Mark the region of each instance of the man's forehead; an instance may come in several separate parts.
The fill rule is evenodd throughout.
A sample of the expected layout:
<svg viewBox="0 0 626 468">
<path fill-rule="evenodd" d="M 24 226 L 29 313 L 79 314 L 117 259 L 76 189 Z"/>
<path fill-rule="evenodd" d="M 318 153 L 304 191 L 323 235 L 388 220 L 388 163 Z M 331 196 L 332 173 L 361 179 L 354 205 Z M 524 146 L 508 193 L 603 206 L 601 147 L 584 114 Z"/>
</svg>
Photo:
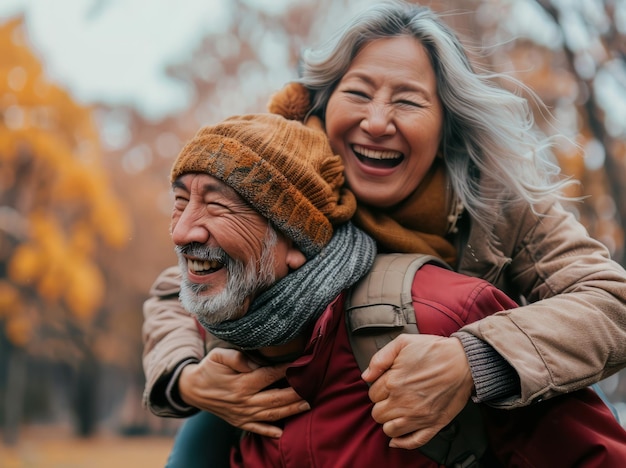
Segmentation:
<svg viewBox="0 0 626 468">
<path fill-rule="evenodd" d="M 219 193 L 229 198 L 243 200 L 239 194 L 231 187 L 222 181 L 215 177 L 205 173 L 188 173 L 182 175 L 176 179 L 173 185 L 174 188 L 178 187 L 188 191 L 196 191 L 201 194 L 210 193 Z"/>
</svg>

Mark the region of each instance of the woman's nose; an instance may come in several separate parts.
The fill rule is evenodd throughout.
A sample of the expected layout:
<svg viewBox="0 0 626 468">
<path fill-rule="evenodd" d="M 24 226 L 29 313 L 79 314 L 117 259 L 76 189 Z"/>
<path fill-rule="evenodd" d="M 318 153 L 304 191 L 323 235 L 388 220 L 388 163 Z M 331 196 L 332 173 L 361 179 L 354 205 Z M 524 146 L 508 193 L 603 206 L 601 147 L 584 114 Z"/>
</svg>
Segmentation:
<svg viewBox="0 0 626 468">
<path fill-rule="evenodd" d="M 360 125 L 362 130 L 374 137 L 378 137 L 389 136 L 395 134 L 396 129 L 391 110 L 388 106 L 382 103 L 371 103 L 368 107 L 366 114 L 362 120 Z"/>
</svg>

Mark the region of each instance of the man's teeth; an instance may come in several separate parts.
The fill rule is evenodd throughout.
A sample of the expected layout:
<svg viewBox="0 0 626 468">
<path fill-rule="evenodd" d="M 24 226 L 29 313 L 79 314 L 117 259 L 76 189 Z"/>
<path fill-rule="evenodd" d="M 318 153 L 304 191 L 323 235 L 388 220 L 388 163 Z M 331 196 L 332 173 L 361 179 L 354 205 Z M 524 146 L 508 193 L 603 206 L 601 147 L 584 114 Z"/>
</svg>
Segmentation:
<svg viewBox="0 0 626 468">
<path fill-rule="evenodd" d="M 402 157 L 402 153 L 397 151 L 387 150 L 375 150 L 371 149 L 358 145 L 354 145 L 353 150 L 357 153 L 368 158 L 375 159 L 397 159 Z"/>
<path fill-rule="evenodd" d="M 223 265 L 217 261 L 203 261 L 188 259 L 187 262 L 189 270 L 196 272 L 200 272 L 218 269 Z"/>
</svg>

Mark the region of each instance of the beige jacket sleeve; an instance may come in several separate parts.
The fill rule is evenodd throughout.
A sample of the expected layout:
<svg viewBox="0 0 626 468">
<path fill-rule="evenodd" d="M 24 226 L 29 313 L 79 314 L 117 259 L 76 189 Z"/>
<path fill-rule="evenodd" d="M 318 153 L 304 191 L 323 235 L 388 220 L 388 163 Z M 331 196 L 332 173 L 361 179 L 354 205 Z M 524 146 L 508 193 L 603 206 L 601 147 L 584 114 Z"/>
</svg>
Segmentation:
<svg viewBox="0 0 626 468">
<path fill-rule="evenodd" d="M 462 259 L 460 271 L 488 280 L 514 297 L 523 296 L 531 304 L 485 318 L 462 329 L 487 342 L 516 369 L 521 381 L 521 396 L 497 406 L 516 407 L 588 386 L 626 367 L 626 270 L 610 259 L 606 248 L 588 235 L 583 226 L 557 204 L 542 207 L 545 216 L 538 216 L 529 210 L 510 210 L 503 214 L 502 221 L 495 229 L 496 241 L 487 242 L 489 235 L 476 228 L 471 232 Z"/>
<path fill-rule="evenodd" d="M 180 364 L 187 361 L 198 362 L 205 356 L 205 340 L 196 324 L 195 318 L 185 311 L 178 299 L 178 293 L 180 289 L 180 272 L 178 267 L 170 267 L 161 273 L 150 290 L 150 297 L 145 301 L 143 309 L 144 319 L 142 330 L 143 346 L 143 365 L 146 381 L 142 404 L 158 416 L 168 416 L 183 417 L 195 411 L 181 412 L 170 405 L 165 395 L 166 387 Z"/>
</svg>

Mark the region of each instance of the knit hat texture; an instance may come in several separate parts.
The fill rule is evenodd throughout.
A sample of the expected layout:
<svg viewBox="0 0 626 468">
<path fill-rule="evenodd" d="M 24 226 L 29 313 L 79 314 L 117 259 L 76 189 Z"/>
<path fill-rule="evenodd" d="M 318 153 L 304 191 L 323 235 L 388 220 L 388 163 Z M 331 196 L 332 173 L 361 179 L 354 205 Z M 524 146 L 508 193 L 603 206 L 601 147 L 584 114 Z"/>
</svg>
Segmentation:
<svg viewBox="0 0 626 468">
<path fill-rule="evenodd" d="M 317 254 L 330 240 L 333 234 L 333 227 L 349 220 L 356 210 L 356 201 L 353 194 L 344 187 L 343 165 L 339 156 L 334 154 L 325 135 L 319 128 L 306 126 L 301 122 L 287 119 L 276 114 L 253 114 L 231 117 L 216 125 L 202 128 L 183 148 L 174 163 L 171 173 L 171 183 L 185 173 L 205 173 L 215 177 L 231 187 L 254 208 L 297 245 L 308 258 Z"/>
<path fill-rule="evenodd" d="M 288 119 L 292 120 L 305 121 L 306 116 L 311 107 L 310 96 L 310 91 L 303 85 L 297 82 L 288 82 L 284 87 L 277 91 L 271 96 L 267 106 L 269 113 L 278 114 Z"/>
</svg>

